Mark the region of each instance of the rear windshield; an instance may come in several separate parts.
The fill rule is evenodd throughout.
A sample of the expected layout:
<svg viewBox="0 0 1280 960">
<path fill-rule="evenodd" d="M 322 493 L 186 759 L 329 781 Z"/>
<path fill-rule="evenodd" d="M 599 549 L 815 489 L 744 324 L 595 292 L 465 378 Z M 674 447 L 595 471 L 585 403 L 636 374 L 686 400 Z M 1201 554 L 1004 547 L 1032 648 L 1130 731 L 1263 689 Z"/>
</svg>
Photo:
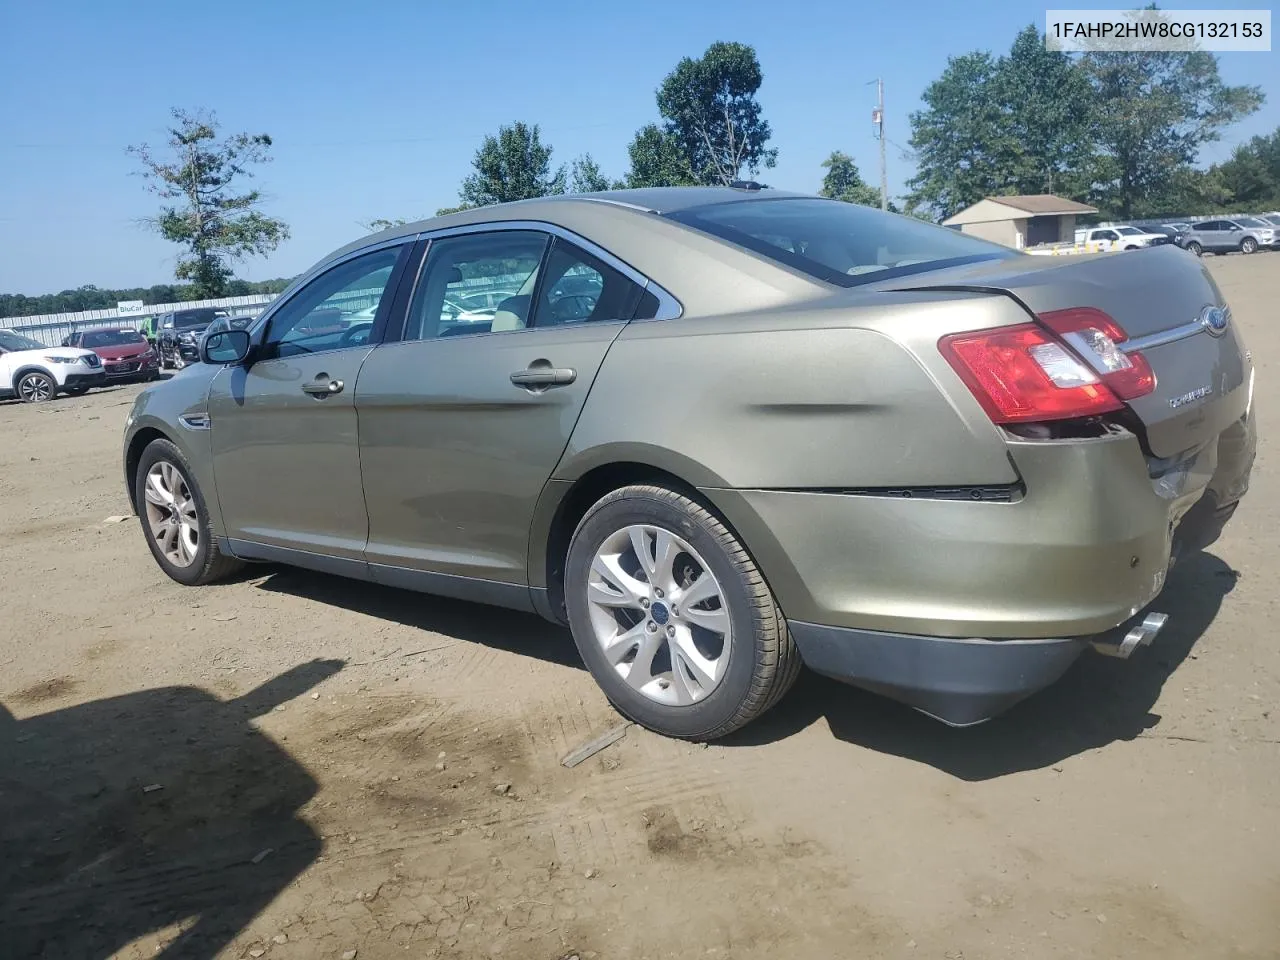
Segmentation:
<svg viewBox="0 0 1280 960">
<path fill-rule="evenodd" d="M 83 334 L 82 345 L 87 348 L 119 346 L 135 343 L 145 342 L 145 338 L 139 333 L 135 331 L 94 331 Z"/>
<path fill-rule="evenodd" d="M 890 214 L 868 207 L 839 201 L 813 198 L 762 198 L 695 207 L 672 212 L 670 218 L 753 251 L 826 282 L 848 286 L 984 260 L 1011 258 L 1019 255 L 1011 249 L 904 216 Z"/>
</svg>

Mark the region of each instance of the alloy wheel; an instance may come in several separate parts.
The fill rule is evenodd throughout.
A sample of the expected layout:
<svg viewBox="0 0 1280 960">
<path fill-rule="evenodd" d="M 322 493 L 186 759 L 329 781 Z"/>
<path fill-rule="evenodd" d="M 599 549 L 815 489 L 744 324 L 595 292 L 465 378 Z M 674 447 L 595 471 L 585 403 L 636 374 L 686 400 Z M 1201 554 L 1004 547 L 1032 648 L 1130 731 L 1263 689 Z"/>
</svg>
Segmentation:
<svg viewBox="0 0 1280 960">
<path fill-rule="evenodd" d="M 702 700 L 715 690 L 725 675 L 732 646 L 732 626 L 724 590 L 706 562 L 688 542 L 663 527 L 645 524 L 625 526 L 608 537 L 595 552 L 587 582 L 588 608 L 594 636 L 609 663 L 628 686 L 657 703 L 684 707 Z"/>
<path fill-rule="evenodd" d="M 152 465 L 147 474 L 144 491 L 146 518 L 150 533 L 162 553 L 170 562 L 179 567 L 189 567 L 195 560 L 199 544 L 199 521 L 193 496 L 181 471 L 172 462 L 161 460 Z"/>
<path fill-rule="evenodd" d="M 22 401 L 30 403 L 46 402 L 52 399 L 56 390 L 56 385 L 48 376 L 38 373 L 30 373 L 23 377 L 18 383 L 18 395 Z"/>
</svg>

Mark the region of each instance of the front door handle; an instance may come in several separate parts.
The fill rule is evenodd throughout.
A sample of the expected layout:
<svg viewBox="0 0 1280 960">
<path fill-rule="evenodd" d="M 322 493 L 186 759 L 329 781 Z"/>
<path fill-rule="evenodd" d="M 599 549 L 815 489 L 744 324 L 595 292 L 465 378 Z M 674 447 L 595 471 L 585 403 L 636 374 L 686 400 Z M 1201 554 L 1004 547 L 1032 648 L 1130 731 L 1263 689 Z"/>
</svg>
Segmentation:
<svg viewBox="0 0 1280 960">
<path fill-rule="evenodd" d="M 511 374 L 510 379 L 513 384 L 530 390 L 544 390 L 552 387 L 572 384 L 576 379 L 576 371 L 571 368 L 554 368 L 547 360 L 539 360 L 531 364 L 528 368 Z"/>
<path fill-rule="evenodd" d="M 322 399 L 335 394 L 341 393 L 344 388 L 344 382 L 339 379 L 331 379 L 326 373 L 321 373 L 314 380 L 302 385 L 303 392 L 318 399 Z"/>
</svg>

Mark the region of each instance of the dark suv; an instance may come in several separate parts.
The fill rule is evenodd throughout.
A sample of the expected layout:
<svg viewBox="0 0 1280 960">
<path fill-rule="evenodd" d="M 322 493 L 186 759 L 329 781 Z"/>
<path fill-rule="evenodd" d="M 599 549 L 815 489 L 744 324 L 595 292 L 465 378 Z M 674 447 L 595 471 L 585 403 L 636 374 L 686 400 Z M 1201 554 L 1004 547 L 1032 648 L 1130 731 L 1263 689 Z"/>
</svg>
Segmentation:
<svg viewBox="0 0 1280 960">
<path fill-rule="evenodd" d="M 232 319 L 227 310 L 214 308 L 192 308 L 163 315 L 160 320 L 157 344 L 161 368 L 180 369 L 199 360 L 198 339 L 213 321 L 219 319 Z"/>
</svg>

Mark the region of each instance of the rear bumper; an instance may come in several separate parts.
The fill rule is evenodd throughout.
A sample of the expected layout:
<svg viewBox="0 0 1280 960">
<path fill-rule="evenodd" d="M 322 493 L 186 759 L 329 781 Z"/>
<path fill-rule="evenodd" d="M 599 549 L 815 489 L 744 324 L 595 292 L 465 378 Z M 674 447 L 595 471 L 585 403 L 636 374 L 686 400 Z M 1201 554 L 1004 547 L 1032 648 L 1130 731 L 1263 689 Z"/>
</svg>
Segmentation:
<svg viewBox="0 0 1280 960">
<path fill-rule="evenodd" d="M 1008 443 L 1024 486 L 1010 491 L 1007 502 L 821 492 L 705 490 L 748 546 L 788 618 L 801 623 L 898 635 L 1019 640 L 1093 637 L 1124 623 L 1148 605 L 1161 590 L 1176 546 L 1185 553 L 1211 544 L 1247 486 L 1255 445 L 1252 418 L 1239 421 L 1172 474 L 1153 480 L 1137 437 L 1122 433 L 1102 439 Z"/>
<path fill-rule="evenodd" d="M 793 621 L 788 626 L 807 666 L 814 671 L 905 703 L 952 726 L 967 726 L 985 721 L 1056 681 L 1090 644 L 1087 638 L 1018 640 L 956 639 L 832 627 Z"/>
</svg>

